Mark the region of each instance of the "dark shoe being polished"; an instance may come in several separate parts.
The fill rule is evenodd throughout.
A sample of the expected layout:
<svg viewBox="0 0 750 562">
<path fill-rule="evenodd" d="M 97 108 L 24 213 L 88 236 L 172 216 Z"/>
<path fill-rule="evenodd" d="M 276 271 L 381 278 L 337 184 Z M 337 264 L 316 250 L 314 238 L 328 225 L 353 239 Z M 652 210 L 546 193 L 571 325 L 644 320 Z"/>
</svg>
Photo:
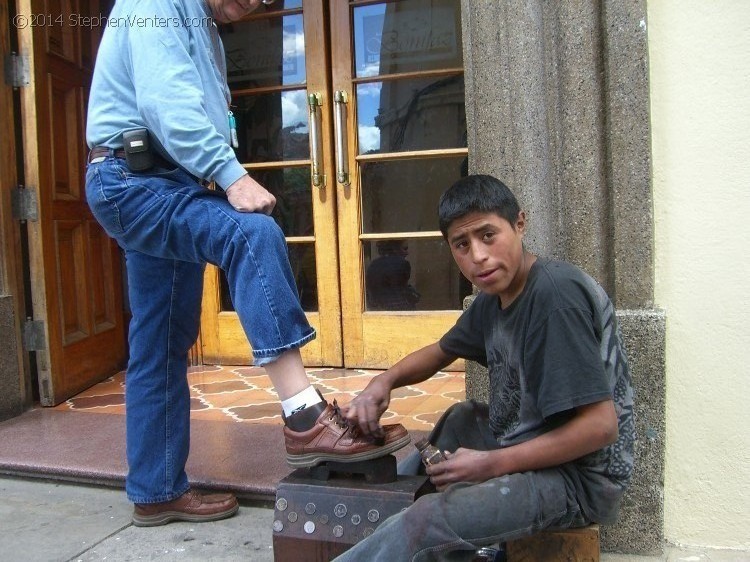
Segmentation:
<svg viewBox="0 0 750 562">
<path fill-rule="evenodd" d="M 382 438 L 362 435 L 357 425 L 352 424 L 345 418 L 334 399 L 333 405 L 322 402 L 285 418 L 284 433 L 288 464 L 293 467 L 311 467 L 326 461 L 353 462 L 374 459 L 391 453 L 407 445 L 411 441 L 407 431 L 401 424 L 384 425 Z"/>
<path fill-rule="evenodd" d="M 157 526 L 166 524 L 172 521 L 203 522 L 214 521 L 230 517 L 238 511 L 239 506 L 235 497 L 230 494 L 211 494 L 203 495 L 193 490 L 189 490 L 180 497 L 168 502 L 148 504 L 135 504 L 133 518 L 133 524 L 140 527 Z"/>
</svg>

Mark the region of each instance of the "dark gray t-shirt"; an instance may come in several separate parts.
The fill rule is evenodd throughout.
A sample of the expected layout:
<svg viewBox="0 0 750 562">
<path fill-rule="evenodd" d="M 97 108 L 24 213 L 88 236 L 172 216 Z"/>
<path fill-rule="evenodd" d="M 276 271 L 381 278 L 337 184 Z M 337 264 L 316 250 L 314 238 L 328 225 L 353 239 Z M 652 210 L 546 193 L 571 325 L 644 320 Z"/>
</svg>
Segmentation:
<svg viewBox="0 0 750 562">
<path fill-rule="evenodd" d="M 583 511 L 594 521 L 608 523 L 616 518 L 620 498 L 630 479 L 632 470 L 634 437 L 633 398 L 628 365 L 612 303 L 599 284 L 578 268 L 569 263 L 538 258 L 531 268 L 524 290 L 508 308 L 502 309 L 498 297 L 480 293 L 454 326 L 440 341 L 440 346 L 446 353 L 476 361 L 488 367 L 490 383 L 490 427 L 502 448 L 534 438 L 572 419 L 577 407 L 612 398 L 618 415 L 619 437 L 615 443 L 562 467 L 574 482 Z"/>
</svg>

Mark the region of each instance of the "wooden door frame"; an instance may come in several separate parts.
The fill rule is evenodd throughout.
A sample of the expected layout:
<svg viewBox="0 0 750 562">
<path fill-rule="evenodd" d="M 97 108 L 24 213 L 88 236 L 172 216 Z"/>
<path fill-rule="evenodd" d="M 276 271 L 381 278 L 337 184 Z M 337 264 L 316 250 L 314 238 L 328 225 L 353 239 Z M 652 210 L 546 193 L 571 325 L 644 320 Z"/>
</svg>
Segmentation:
<svg viewBox="0 0 750 562">
<path fill-rule="evenodd" d="M 337 212 L 336 173 L 335 168 L 334 141 L 332 133 L 333 119 L 333 93 L 331 81 L 331 59 L 330 42 L 331 30 L 328 3 L 320 1 L 313 10 L 306 8 L 304 21 L 306 52 L 311 54 L 313 60 L 324 61 L 324 70 L 306 76 L 308 93 L 316 93 L 320 95 L 322 140 L 321 144 L 325 182 L 323 188 L 311 187 L 319 202 L 313 205 L 316 225 L 335 221 Z M 318 310 L 327 310 L 326 315 L 320 315 L 319 328 L 317 338 L 321 343 L 323 364 L 336 366 L 343 365 L 342 311 L 337 227 L 316 232 L 316 275 L 318 286 L 327 286 L 330 290 L 318 291 Z M 327 248 L 331 253 L 325 254 L 318 249 Z M 321 36 L 314 35 L 322 30 Z"/>
<path fill-rule="evenodd" d="M 0 87 L 0 138 L 2 142 L 0 153 L 0 298 L 8 297 L 12 304 L 12 333 L 7 333 L 0 337 L 0 342 L 7 353 L 6 366 L 0 373 L 0 389 L 5 389 L 8 394 L 6 398 L 7 411 L 0 413 L 0 418 L 20 413 L 33 403 L 33 392 L 28 354 L 23 350 L 23 323 L 26 316 L 26 301 L 24 289 L 24 268 L 21 231 L 22 223 L 13 216 L 12 194 L 19 186 L 17 165 L 16 120 L 19 110 L 14 99 L 14 87 L 4 83 Z M 4 57 L 10 54 L 12 49 L 10 12 L 7 3 L 0 3 L 0 51 Z"/>
<path fill-rule="evenodd" d="M 358 266 L 347 271 L 342 267 L 340 271 L 342 320 L 342 330 L 346 344 L 344 351 L 344 366 L 356 364 L 356 359 L 361 356 L 361 350 L 364 344 L 362 326 L 360 320 L 362 303 L 359 297 L 363 289 L 364 275 L 361 265 L 361 255 L 357 262 Z M 349 171 L 349 185 L 344 185 L 336 181 L 336 186 L 339 204 L 337 210 L 337 230 L 339 241 L 339 254 L 344 256 L 359 255 L 359 236 L 343 236 L 340 228 L 342 224 L 360 224 L 359 185 L 358 168 L 355 158 L 358 141 L 355 134 L 355 127 L 347 125 L 346 129 L 348 153 L 346 159 Z M 349 34 L 351 4 L 347 1 L 334 3 L 331 14 L 331 44 L 348 45 L 347 49 L 340 48 L 332 57 L 331 70 L 334 91 L 344 91 L 349 99 L 347 114 L 349 123 L 356 118 L 356 97 L 346 84 L 336 80 L 337 77 L 351 77 L 353 44 Z"/>
<path fill-rule="evenodd" d="M 48 297 L 45 285 L 45 270 L 42 256 L 45 250 L 45 238 L 42 225 L 43 210 L 39 207 L 37 220 L 29 222 L 27 230 L 29 247 L 37 247 L 41 251 L 29 253 L 28 264 L 31 286 L 31 305 L 30 310 L 33 321 L 40 323 L 45 328 L 43 349 L 36 350 L 37 377 L 39 381 L 40 399 L 43 403 L 49 401 L 49 388 L 51 376 L 51 362 L 57 359 L 49 344 L 51 337 L 60 337 L 54 326 L 50 327 L 47 309 Z M 24 28 L 19 31 L 19 51 L 28 63 L 29 83 L 22 91 L 21 100 L 22 131 L 23 141 L 23 160 L 26 188 L 34 193 L 38 206 L 41 200 L 40 173 L 38 162 L 39 149 L 36 114 L 37 110 L 37 84 L 35 78 L 39 41 L 34 42 L 34 34 L 43 32 L 42 28 Z M 31 0 L 22 0 L 17 7 L 19 13 L 32 14 Z"/>
</svg>

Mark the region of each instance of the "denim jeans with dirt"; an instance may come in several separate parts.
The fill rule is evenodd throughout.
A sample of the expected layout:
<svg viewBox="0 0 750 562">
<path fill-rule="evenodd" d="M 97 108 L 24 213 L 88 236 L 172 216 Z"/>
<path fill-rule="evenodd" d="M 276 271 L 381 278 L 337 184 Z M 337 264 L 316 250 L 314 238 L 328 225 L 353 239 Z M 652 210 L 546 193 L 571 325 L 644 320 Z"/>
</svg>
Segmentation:
<svg viewBox="0 0 750 562">
<path fill-rule="evenodd" d="M 144 174 L 131 173 L 124 160 L 111 155 L 88 166 L 86 178 L 86 197 L 95 218 L 125 251 L 129 299 L 132 316 L 129 332 L 129 356 L 126 378 L 126 416 L 128 473 L 125 486 L 129 499 L 135 503 L 167 502 L 182 495 L 189 487 L 185 469 L 189 448 L 190 395 L 187 380 L 188 353 L 198 334 L 205 263 L 215 264 L 226 272 L 231 298 L 252 348 L 256 364 L 268 363 L 287 350 L 299 347 L 316 337 L 300 306 L 283 233 L 273 219 L 263 214 L 235 212 L 223 193 L 205 189 L 183 170 L 155 168 Z"/>
<path fill-rule="evenodd" d="M 564 528 L 586 526 L 589 522 L 580 511 L 572 483 L 562 470 L 549 469 L 508 475 L 477 484 L 457 483 L 443 492 L 423 495 L 407 509 L 390 517 L 379 526 L 373 534 L 336 558 L 334 562 L 352 562 L 365 560 L 420 561 L 471 561 L 478 548 L 526 536 L 547 528 Z M 489 428 L 487 405 L 468 401 L 452 406 L 439 420 L 429 440 L 442 450 L 454 451 L 460 447 L 481 450 L 497 449 L 498 445 Z M 399 465 L 399 474 L 416 474 L 420 464 L 418 455 L 412 455 Z"/>
</svg>

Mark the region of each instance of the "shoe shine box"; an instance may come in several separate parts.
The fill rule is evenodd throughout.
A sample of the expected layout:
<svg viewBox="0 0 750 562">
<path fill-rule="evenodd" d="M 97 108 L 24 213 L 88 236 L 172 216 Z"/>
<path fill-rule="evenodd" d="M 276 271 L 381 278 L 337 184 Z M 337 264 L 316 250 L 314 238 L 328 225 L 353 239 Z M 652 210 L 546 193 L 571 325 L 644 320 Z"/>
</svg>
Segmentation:
<svg viewBox="0 0 750 562">
<path fill-rule="evenodd" d="M 339 463 L 327 463 L 311 469 L 298 469 L 279 482 L 277 490 L 273 526 L 274 562 L 328 562 L 374 532 L 377 527 L 390 516 L 406 508 L 430 488 L 427 476 L 396 476 L 396 459 L 391 455 L 378 459 L 349 464 Z"/>
</svg>

